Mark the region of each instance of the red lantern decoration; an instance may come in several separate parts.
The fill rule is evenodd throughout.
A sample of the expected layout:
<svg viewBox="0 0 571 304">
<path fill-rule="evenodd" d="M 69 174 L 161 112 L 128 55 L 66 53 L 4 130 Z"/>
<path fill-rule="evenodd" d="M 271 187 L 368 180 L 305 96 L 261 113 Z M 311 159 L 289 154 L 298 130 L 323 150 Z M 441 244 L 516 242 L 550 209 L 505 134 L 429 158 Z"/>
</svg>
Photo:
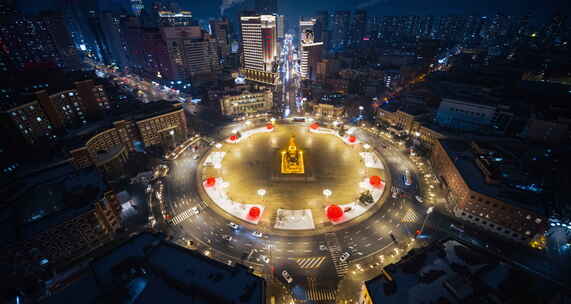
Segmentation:
<svg viewBox="0 0 571 304">
<path fill-rule="evenodd" d="M 215 185 L 216 181 L 215 177 L 208 177 L 206 180 L 205 184 L 207 187 L 211 187 Z"/>
<path fill-rule="evenodd" d="M 316 122 L 310 125 L 310 127 L 311 129 L 316 130 L 319 128 L 319 124 Z"/>
<path fill-rule="evenodd" d="M 237 135 L 231 135 L 230 138 L 231 141 L 236 141 L 238 139 Z"/>
<path fill-rule="evenodd" d="M 356 137 L 352 135 L 350 137 L 349 135 L 348 141 L 351 143 L 355 143 L 356 141 Z"/>
<path fill-rule="evenodd" d="M 268 130 L 272 130 L 273 128 L 273 124 L 269 123 L 267 125 L 266 123 L 266 127 Z"/>
<path fill-rule="evenodd" d="M 378 187 L 380 187 L 382 183 L 382 180 L 380 176 L 371 176 L 369 180 L 371 186 Z"/>
<path fill-rule="evenodd" d="M 248 215 L 250 218 L 254 218 L 254 219 L 259 217 L 261 212 L 260 208 L 256 206 L 254 206 L 250 208 Z"/>
<path fill-rule="evenodd" d="M 343 210 L 337 205 L 331 205 L 329 206 L 328 206 L 326 211 L 327 215 L 328 218 L 332 221 L 336 221 L 340 219 L 343 215 Z"/>
</svg>

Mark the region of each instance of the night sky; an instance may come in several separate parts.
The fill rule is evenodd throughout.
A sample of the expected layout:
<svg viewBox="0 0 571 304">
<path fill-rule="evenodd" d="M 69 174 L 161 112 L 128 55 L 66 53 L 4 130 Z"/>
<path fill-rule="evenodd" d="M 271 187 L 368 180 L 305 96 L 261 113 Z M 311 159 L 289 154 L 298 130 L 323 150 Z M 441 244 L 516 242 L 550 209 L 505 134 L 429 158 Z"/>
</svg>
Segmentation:
<svg viewBox="0 0 571 304">
<path fill-rule="evenodd" d="M 338 9 L 349 10 L 365 7 L 370 15 L 433 15 L 464 14 L 487 15 L 499 12 L 509 15 L 523 15 L 529 13 L 543 19 L 558 11 L 568 15 L 571 10 L 571 1 L 567 0 L 455 0 L 289 0 L 278 0 L 280 10 L 291 20 L 297 20 L 301 15 L 308 16 L 319 10 L 334 10 Z M 178 0 L 182 8 L 191 10 L 195 17 L 205 19 L 219 15 L 221 0 Z M 32 12 L 60 5 L 66 0 L 18 0 L 16 1 L 23 10 Z M 102 9 L 115 9 L 126 4 L 129 0 L 69 0 L 86 2 L 93 1 L 98 2 Z M 239 3 L 226 13 L 236 15 L 236 10 L 241 7 L 247 8 L 252 6 L 253 0 L 224 0 L 228 2 Z M 157 0 L 144 0 L 150 4 Z"/>
</svg>

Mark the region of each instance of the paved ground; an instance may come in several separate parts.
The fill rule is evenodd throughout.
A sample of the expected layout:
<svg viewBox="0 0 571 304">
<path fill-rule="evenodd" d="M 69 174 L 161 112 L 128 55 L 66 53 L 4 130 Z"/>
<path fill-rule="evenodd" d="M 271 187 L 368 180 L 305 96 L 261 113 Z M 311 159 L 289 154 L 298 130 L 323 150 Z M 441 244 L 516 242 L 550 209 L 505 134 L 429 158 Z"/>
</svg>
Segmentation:
<svg viewBox="0 0 571 304">
<path fill-rule="evenodd" d="M 379 175 L 388 182 L 387 174 L 384 170 L 366 169 L 358 153 L 362 151 L 361 146 L 349 146 L 333 135 L 309 133 L 306 125 L 295 125 L 277 124 L 274 132 L 254 135 L 237 144 L 226 144 L 220 150 L 226 152 L 222 169 L 203 168 L 202 176 L 212 176 L 221 177 L 229 183 L 228 194 L 233 201 L 248 203 L 258 203 L 267 206 L 260 223 L 266 229 L 274 227 L 276 209 L 312 209 L 315 225 L 329 224 L 324 211 L 327 205 L 334 203 L 342 204 L 357 200 L 361 191 L 358 184 L 370 175 Z M 308 180 L 276 180 L 271 177 L 279 176 L 280 151 L 286 148 L 292 135 L 296 137 L 297 146 L 304 151 L 305 165 L 309 176 Z M 323 197 L 323 189 L 331 189 L 333 194 L 330 198 Z M 263 198 L 257 195 L 257 190 L 262 188 L 268 191 Z"/>
</svg>

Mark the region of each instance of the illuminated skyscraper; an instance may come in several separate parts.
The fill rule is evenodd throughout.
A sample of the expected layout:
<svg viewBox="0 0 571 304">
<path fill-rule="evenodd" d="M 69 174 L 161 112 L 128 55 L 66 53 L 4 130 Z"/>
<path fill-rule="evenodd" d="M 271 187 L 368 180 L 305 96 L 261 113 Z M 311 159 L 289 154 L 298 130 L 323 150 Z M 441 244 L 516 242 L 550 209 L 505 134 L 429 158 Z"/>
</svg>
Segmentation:
<svg viewBox="0 0 571 304">
<path fill-rule="evenodd" d="M 300 65 L 302 79 L 315 79 L 316 65 L 321 59 L 321 55 L 323 42 L 316 42 L 315 37 L 315 26 L 318 21 L 314 18 L 307 20 L 300 20 L 300 51 L 301 67 Z"/>
<path fill-rule="evenodd" d="M 259 15 L 255 16 L 241 16 L 242 54 L 242 72 L 248 79 L 261 82 L 273 84 L 277 75 L 276 73 L 276 61 L 278 52 L 277 47 L 277 33 L 276 16 L 272 15 Z"/>
</svg>

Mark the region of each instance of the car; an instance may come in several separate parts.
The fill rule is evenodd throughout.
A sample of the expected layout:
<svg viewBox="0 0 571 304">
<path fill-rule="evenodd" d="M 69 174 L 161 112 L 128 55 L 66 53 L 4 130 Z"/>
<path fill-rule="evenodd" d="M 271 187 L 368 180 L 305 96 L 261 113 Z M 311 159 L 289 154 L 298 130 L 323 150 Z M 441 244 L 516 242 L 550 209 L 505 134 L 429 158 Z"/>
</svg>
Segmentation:
<svg viewBox="0 0 571 304">
<path fill-rule="evenodd" d="M 320 244 L 319 247 L 320 250 L 322 251 L 326 251 L 328 249 L 324 244 Z"/>
<path fill-rule="evenodd" d="M 449 224 L 451 225 L 449 227 L 454 230 L 460 233 L 464 233 L 465 232 L 463 228 L 461 227 L 459 227 L 453 224 Z"/>
<path fill-rule="evenodd" d="M 269 257 L 268 257 L 264 255 L 260 255 L 260 258 L 264 263 L 269 264 L 270 260 Z"/>
<path fill-rule="evenodd" d="M 341 262 L 345 262 L 350 256 L 351 255 L 347 252 L 345 252 L 339 257 L 341 258 L 339 258 Z"/>
<path fill-rule="evenodd" d="M 281 274 L 282 274 L 282 276 L 288 283 L 292 283 L 293 282 L 293 278 L 290 275 L 286 270 L 283 270 Z"/>
<path fill-rule="evenodd" d="M 231 241 L 232 239 L 233 238 L 229 235 L 223 235 L 222 238 L 223 239 L 227 241 Z"/>
<path fill-rule="evenodd" d="M 199 214 L 199 209 L 196 207 L 192 207 L 191 210 L 192 214 L 196 215 Z"/>
<path fill-rule="evenodd" d="M 390 236 L 393 241 L 393 242 L 398 244 L 398 242 L 395 236 L 391 233 L 390 232 Z"/>
<path fill-rule="evenodd" d="M 239 229 L 239 225 L 235 223 L 231 222 L 230 223 L 229 221 L 228 226 L 234 230 L 238 230 Z"/>
<path fill-rule="evenodd" d="M 258 231 L 254 231 L 254 232 L 251 233 L 256 237 L 261 238 L 263 235 L 264 234 Z"/>
<path fill-rule="evenodd" d="M 417 195 L 415 197 L 416 199 L 419 203 L 423 203 L 423 200 L 421 196 Z"/>
</svg>

